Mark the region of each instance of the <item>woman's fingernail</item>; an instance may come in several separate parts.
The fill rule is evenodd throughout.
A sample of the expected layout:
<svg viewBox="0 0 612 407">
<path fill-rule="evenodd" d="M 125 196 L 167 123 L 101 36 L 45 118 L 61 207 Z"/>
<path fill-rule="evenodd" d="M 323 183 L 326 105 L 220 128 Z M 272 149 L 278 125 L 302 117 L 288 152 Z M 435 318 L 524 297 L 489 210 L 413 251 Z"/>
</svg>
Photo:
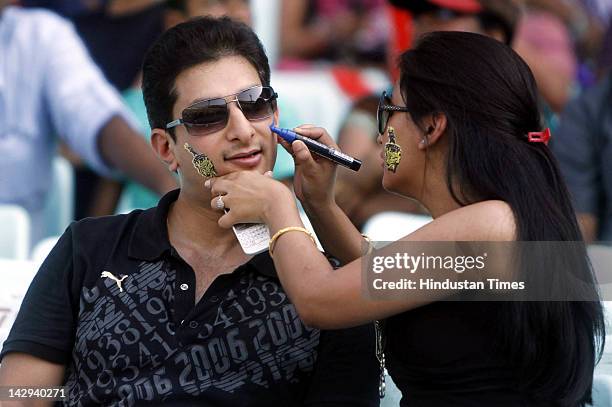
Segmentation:
<svg viewBox="0 0 612 407">
<path fill-rule="evenodd" d="M 204 185 L 206 188 L 210 188 L 211 182 L 210 180 L 206 180 L 204 184 Z"/>
<path fill-rule="evenodd" d="M 268 177 L 272 177 L 273 176 L 273 172 L 271 171 L 267 171 L 263 174 Z"/>
</svg>

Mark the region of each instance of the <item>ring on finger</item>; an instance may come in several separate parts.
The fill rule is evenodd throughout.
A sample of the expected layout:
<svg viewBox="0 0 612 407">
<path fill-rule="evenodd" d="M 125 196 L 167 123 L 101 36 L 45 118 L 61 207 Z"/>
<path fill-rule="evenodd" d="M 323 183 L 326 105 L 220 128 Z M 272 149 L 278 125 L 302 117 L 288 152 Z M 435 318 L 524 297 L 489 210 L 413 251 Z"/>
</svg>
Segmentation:
<svg viewBox="0 0 612 407">
<path fill-rule="evenodd" d="M 225 204 L 222 198 L 222 195 L 219 195 L 215 201 L 215 208 L 219 210 L 221 210 L 225 209 Z"/>
</svg>

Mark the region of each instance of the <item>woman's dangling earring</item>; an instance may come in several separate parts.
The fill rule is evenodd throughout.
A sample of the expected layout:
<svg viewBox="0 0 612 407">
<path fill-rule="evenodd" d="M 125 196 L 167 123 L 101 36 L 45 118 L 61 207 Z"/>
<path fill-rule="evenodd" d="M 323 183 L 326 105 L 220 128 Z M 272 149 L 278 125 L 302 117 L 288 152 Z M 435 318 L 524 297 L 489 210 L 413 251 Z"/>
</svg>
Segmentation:
<svg viewBox="0 0 612 407">
<path fill-rule="evenodd" d="M 208 178 L 216 177 L 217 173 L 213 163 L 205 154 L 199 153 L 194 150 L 187 142 L 183 145 L 185 149 L 193 155 L 192 163 L 194 167 L 201 176 Z"/>
<path fill-rule="evenodd" d="M 388 135 L 389 139 L 384 148 L 384 155 L 386 168 L 390 171 L 395 173 L 398 166 L 401 160 L 401 147 L 396 142 L 396 138 L 395 133 L 393 127 L 388 127 Z"/>
</svg>

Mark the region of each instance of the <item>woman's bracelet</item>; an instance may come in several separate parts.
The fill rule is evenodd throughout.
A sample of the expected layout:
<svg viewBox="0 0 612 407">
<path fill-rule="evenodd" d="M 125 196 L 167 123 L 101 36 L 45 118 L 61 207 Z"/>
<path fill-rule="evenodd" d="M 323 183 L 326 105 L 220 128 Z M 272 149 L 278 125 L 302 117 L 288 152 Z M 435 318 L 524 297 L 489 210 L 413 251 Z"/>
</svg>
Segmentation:
<svg viewBox="0 0 612 407">
<path fill-rule="evenodd" d="M 364 234 L 361 234 L 361 235 L 367 243 L 368 247 L 367 251 L 365 255 L 366 256 L 371 254 L 374 248 L 374 245 L 370 237 Z"/>
<path fill-rule="evenodd" d="M 302 227 L 297 227 L 289 227 L 283 228 L 277 231 L 270 240 L 269 245 L 269 252 L 272 257 L 274 248 L 276 244 L 277 239 L 284 234 L 288 232 L 294 231 L 298 231 L 307 234 L 315 245 L 316 247 L 316 241 L 314 237 L 311 232 L 306 229 Z"/>
</svg>

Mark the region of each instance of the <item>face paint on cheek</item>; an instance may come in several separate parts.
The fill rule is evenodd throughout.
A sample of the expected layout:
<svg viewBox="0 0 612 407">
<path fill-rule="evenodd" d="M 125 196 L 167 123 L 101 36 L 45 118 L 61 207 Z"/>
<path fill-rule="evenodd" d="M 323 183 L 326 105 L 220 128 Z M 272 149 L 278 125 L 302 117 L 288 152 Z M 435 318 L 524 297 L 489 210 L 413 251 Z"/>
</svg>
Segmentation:
<svg viewBox="0 0 612 407">
<path fill-rule="evenodd" d="M 385 144 L 384 149 L 384 155 L 385 165 L 388 170 L 395 173 L 398 166 L 401 160 L 401 147 L 396 143 L 396 139 L 393 127 L 388 127 L 388 131 L 389 141 Z"/>
<path fill-rule="evenodd" d="M 195 151 L 188 143 L 184 143 L 184 148 L 193 156 L 192 163 L 194 167 L 197 171 L 202 177 L 209 178 L 216 177 L 217 173 L 213 163 L 207 155 Z"/>
</svg>

